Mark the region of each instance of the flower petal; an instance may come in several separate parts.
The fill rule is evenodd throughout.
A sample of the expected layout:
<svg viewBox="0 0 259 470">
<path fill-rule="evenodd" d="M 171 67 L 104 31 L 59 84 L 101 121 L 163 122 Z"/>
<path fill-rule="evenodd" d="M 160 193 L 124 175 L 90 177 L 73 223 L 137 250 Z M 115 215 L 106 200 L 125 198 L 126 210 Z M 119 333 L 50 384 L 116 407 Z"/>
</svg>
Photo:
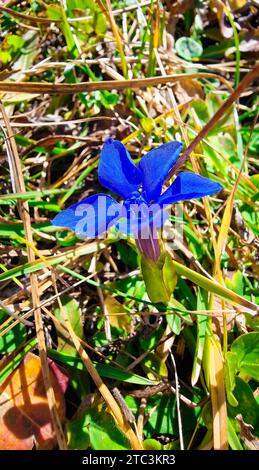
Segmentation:
<svg viewBox="0 0 259 470">
<path fill-rule="evenodd" d="M 221 190 L 223 185 L 210 179 L 201 176 L 192 172 L 182 172 L 178 174 L 175 180 L 172 184 L 160 197 L 158 203 L 164 205 L 195 198 L 199 198 L 213 194 Z"/>
<path fill-rule="evenodd" d="M 109 137 L 105 142 L 102 149 L 100 159 L 98 170 L 98 175 L 100 183 L 106 188 L 126 199 L 132 192 L 137 190 L 141 182 L 141 175 L 138 169 L 134 164 L 124 145 L 120 142 Z"/>
<path fill-rule="evenodd" d="M 168 218 L 168 214 L 166 210 L 163 210 L 159 204 L 153 204 L 150 206 L 144 203 L 138 205 L 134 204 L 130 207 L 123 205 L 123 210 L 121 213 L 121 219 L 117 220 L 115 226 L 119 231 L 127 235 L 139 236 L 140 238 L 147 239 L 150 237 L 150 231 L 156 234 L 157 230 L 161 228 L 164 224 Z"/>
<path fill-rule="evenodd" d="M 73 205 L 61 212 L 52 220 L 52 224 L 59 227 L 65 227 L 71 229 L 81 236 L 89 238 L 94 238 L 103 233 L 114 224 L 120 215 L 123 207 L 115 201 L 112 197 L 105 194 L 97 194 L 89 197 Z"/>
<path fill-rule="evenodd" d="M 142 175 L 143 185 L 143 196 L 146 198 L 147 202 L 153 201 L 157 201 L 161 193 L 163 184 L 169 171 L 176 161 L 182 149 L 182 143 L 176 141 L 172 141 L 152 150 L 142 157 L 138 167 Z"/>
</svg>

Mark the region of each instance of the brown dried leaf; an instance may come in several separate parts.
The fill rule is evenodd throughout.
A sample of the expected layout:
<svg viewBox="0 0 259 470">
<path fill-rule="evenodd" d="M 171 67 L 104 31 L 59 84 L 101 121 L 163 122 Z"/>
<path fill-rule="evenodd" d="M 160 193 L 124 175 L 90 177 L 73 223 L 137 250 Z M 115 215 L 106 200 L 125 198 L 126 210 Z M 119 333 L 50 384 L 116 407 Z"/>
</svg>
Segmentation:
<svg viewBox="0 0 259 470">
<path fill-rule="evenodd" d="M 259 439 L 252 434 L 253 426 L 244 422 L 243 418 L 241 414 L 240 414 L 236 416 L 236 420 L 238 421 L 240 428 L 240 436 L 243 441 L 248 448 L 248 449 L 253 450 L 259 450 Z"/>
<path fill-rule="evenodd" d="M 28 353 L 20 365 L 8 378 L 0 388 L 0 450 L 31 450 L 35 445 L 37 449 L 52 449 L 56 443 L 56 437 L 52 426 L 48 403 L 44 386 L 41 368 L 40 358 L 32 353 Z M 53 372 L 50 369 L 50 375 L 59 415 L 61 422 L 64 422 L 65 416 L 65 402 L 63 393 Z"/>
<path fill-rule="evenodd" d="M 204 94 L 203 89 L 201 85 L 197 80 L 186 78 L 186 79 L 179 82 L 175 85 L 175 93 L 180 104 L 181 103 L 187 103 L 191 100 L 196 99 L 204 99 Z"/>
</svg>

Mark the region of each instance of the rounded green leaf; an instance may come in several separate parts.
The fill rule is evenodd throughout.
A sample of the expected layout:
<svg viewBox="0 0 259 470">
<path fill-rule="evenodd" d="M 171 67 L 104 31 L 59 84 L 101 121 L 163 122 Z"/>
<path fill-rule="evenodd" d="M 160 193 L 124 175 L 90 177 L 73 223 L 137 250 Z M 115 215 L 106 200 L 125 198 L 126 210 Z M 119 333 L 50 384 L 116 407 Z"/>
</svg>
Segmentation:
<svg viewBox="0 0 259 470">
<path fill-rule="evenodd" d="M 231 347 L 232 352 L 236 353 L 237 357 L 237 369 L 244 373 L 245 373 L 257 380 L 259 380 L 259 332 L 251 332 L 246 334 L 239 336 L 233 343 Z"/>
<path fill-rule="evenodd" d="M 83 415 L 76 419 L 70 421 L 67 426 L 68 438 L 68 448 L 71 450 L 84 450 L 89 447 L 94 450 L 129 450 L 129 444 L 126 438 L 116 425 L 112 416 L 103 409 L 98 410 L 93 408 L 88 408 Z"/>
<path fill-rule="evenodd" d="M 259 406 L 256 401 L 254 397 L 253 392 L 249 384 L 240 378 L 236 376 L 236 385 L 233 393 L 238 403 L 238 405 L 234 407 L 228 404 L 228 416 L 238 431 L 239 427 L 236 421 L 236 415 L 241 414 L 243 418 L 245 423 L 252 425 L 254 429 L 252 433 L 259 437 Z"/>
<path fill-rule="evenodd" d="M 6 354 L 15 351 L 26 338 L 27 335 L 25 326 L 21 323 L 19 323 L 13 327 L 5 334 L 1 336 L 0 337 L 0 354 Z M 5 313 L 0 311 L 0 324 L 4 322 L 5 321 L 7 317 Z"/>
<path fill-rule="evenodd" d="M 192 59 L 200 57 L 202 55 L 203 51 L 202 45 L 196 41 L 192 38 L 188 37 L 181 37 L 176 41 L 175 46 L 176 51 L 178 55 L 188 61 L 191 61 Z"/>
</svg>

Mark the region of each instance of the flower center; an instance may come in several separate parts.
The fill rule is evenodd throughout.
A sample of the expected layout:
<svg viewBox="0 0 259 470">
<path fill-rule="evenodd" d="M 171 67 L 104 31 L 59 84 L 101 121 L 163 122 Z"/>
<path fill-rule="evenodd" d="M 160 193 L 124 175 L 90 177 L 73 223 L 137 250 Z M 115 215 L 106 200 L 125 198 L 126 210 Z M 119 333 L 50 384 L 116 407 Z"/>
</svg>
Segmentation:
<svg viewBox="0 0 259 470">
<path fill-rule="evenodd" d="M 134 209 L 136 209 L 136 205 L 138 206 L 141 204 L 147 204 L 147 202 L 142 195 L 140 191 L 133 191 L 130 196 L 126 200 L 125 198 L 124 204 L 127 209 L 127 210 Z M 134 207 L 135 205 L 135 208 Z"/>
<path fill-rule="evenodd" d="M 124 204 L 128 211 L 129 209 L 130 211 L 131 206 L 134 206 L 143 204 L 147 204 L 146 200 L 145 199 L 142 195 L 140 191 L 141 190 L 139 190 L 131 193 L 130 197 L 125 200 L 124 203 Z"/>
</svg>

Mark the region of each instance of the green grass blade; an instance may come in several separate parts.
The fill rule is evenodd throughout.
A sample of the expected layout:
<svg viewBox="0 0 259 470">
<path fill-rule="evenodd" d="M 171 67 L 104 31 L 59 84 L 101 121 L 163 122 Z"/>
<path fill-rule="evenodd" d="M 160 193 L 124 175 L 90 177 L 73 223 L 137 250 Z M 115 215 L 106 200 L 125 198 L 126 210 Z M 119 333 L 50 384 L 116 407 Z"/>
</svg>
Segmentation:
<svg viewBox="0 0 259 470">
<path fill-rule="evenodd" d="M 147 386 L 154 385 L 156 382 L 138 375 L 121 370 L 115 367 L 108 364 L 100 364 L 94 362 L 97 372 L 103 377 L 130 383 Z M 62 362 L 66 366 L 75 368 L 79 370 L 84 370 L 85 368 L 84 364 L 80 358 L 61 353 L 57 351 L 52 349 L 48 349 L 48 355 L 51 359 Z"/>
<path fill-rule="evenodd" d="M 191 380 L 192 386 L 196 385 L 200 375 L 203 354 L 206 334 L 207 325 L 209 316 L 204 315 L 197 315 L 197 335 L 196 346 L 193 365 Z M 197 310 L 203 310 L 207 309 L 207 304 L 206 299 L 203 292 L 199 288 L 197 298 Z"/>
<path fill-rule="evenodd" d="M 236 305 L 240 305 L 248 309 L 251 314 L 255 315 L 258 311 L 258 307 L 252 302 L 239 295 L 216 282 L 211 280 L 187 267 L 175 261 L 173 261 L 176 271 L 180 275 L 185 277 L 199 286 L 203 288 L 207 291 L 212 293 L 228 301 L 232 304 Z"/>
<path fill-rule="evenodd" d="M 28 342 L 23 349 L 23 350 L 18 353 L 14 358 L 10 360 L 6 366 L 1 369 L 0 374 L 0 385 L 2 385 L 9 376 L 18 366 L 27 353 L 37 345 L 37 340 L 34 338 Z"/>
</svg>

